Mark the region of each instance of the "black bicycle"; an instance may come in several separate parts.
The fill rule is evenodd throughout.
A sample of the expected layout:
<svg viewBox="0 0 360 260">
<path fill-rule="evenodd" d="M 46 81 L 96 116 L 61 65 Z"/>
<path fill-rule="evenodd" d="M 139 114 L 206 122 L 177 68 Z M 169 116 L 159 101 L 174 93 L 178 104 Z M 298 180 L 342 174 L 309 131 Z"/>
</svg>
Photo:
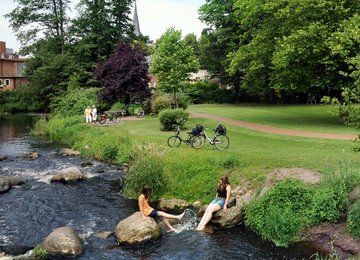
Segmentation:
<svg viewBox="0 0 360 260">
<path fill-rule="evenodd" d="M 180 131 L 180 126 L 178 125 L 175 126 L 176 132 L 175 130 L 175 135 L 172 136 L 168 138 L 167 143 L 169 147 L 179 147 L 182 142 L 188 145 L 192 143 L 192 140 L 193 136 L 191 132 L 187 132 L 188 134 L 187 139 L 183 139 L 181 136 Z"/>
</svg>

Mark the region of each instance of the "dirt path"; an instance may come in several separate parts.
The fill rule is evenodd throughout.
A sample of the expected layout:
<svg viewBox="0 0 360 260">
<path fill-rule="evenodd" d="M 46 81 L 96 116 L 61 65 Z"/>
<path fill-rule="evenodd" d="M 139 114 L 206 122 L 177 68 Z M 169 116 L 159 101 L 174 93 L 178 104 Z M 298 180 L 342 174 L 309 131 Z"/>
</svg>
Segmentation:
<svg viewBox="0 0 360 260">
<path fill-rule="evenodd" d="M 198 117 L 216 120 L 220 122 L 243 127 L 246 128 L 256 130 L 262 132 L 276 134 L 294 136 L 306 137 L 319 138 L 331 139 L 342 140 L 355 140 L 357 137 L 357 135 L 345 134 L 332 134 L 328 133 L 312 132 L 296 130 L 286 129 L 280 128 L 264 125 L 238 120 L 231 119 L 218 116 L 214 115 L 207 114 L 194 112 L 190 112 L 191 117 Z"/>
</svg>

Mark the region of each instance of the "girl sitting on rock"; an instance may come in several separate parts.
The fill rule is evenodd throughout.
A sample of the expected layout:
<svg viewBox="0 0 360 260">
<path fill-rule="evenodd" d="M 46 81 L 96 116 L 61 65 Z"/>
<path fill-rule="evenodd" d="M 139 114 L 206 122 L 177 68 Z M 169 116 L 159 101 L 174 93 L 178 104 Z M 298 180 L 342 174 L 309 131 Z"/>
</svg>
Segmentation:
<svg viewBox="0 0 360 260">
<path fill-rule="evenodd" d="M 217 187 L 217 193 L 215 199 L 208 205 L 202 218 L 196 229 L 196 230 L 200 231 L 204 230 L 205 227 L 207 223 L 211 220 L 212 216 L 213 213 L 222 209 L 223 209 L 225 213 L 227 210 L 227 205 L 229 201 L 231 190 L 231 188 L 229 180 L 227 176 L 221 176 Z"/>
<path fill-rule="evenodd" d="M 161 217 L 162 220 L 169 229 L 169 231 L 176 231 L 176 229 L 172 227 L 168 220 L 169 219 L 176 219 L 181 220 L 184 215 L 185 212 L 179 215 L 174 215 L 166 213 L 165 212 L 154 209 L 148 204 L 148 199 L 152 192 L 152 190 L 151 186 L 147 185 L 145 185 L 142 189 L 141 194 L 138 199 L 139 210 L 140 210 L 143 220 L 145 220 L 151 217 L 155 218 L 157 216 Z"/>
</svg>

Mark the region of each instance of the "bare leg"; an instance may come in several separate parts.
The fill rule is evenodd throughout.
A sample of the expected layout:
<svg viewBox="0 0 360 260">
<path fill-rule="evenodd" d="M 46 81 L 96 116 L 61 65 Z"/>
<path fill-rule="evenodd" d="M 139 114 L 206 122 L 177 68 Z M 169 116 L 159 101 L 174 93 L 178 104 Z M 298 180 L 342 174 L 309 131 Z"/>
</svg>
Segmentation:
<svg viewBox="0 0 360 260">
<path fill-rule="evenodd" d="M 169 230 L 175 232 L 176 230 L 177 229 L 173 228 L 166 217 L 163 217 L 161 218 L 162 220 L 168 228 Z"/>
<path fill-rule="evenodd" d="M 217 204 L 209 204 L 196 230 L 203 230 L 208 222 L 211 220 L 212 216 L 213 213 L 221 209 L 221 207 Z"/>
<path fill-rule="evenodd" d="M 179 215 L 175 215 L 169 214 L 165 212 L 161 211 L 158 211 L 158 214 L 159 216 L 171 219 L 178 219 L 178 220 L 182 219 L 182 216 L 183 218 L 185 212 L 183 212 L 183 213 Z"/>
</svg>

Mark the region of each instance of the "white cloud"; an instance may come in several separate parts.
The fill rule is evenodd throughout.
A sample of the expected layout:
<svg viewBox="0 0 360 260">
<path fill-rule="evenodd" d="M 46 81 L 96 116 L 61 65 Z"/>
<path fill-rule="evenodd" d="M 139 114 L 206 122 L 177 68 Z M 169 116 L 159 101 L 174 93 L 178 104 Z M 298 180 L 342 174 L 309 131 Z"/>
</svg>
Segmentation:
<svg viewBox="0 0 360 260">
<path fill-rule="evenodd" d="M 140 29 L 143 35 L 149 36 L 151 40 L 157 40 L 168 28 L 173 27 L 177 30 L 181 30 L 183 36 L 190 33 L 194 33 L 198 36 L 200 36 L 202 30 L 205 26 L 198 20 L 198 10 L 201 5 L 205 4 L 205 0 L 137 0 L 138 18 L 139 16 Z M 13 0 L 1 0 L 0 11 L 0 41 L 6 41 L 7 48 L 11 48 L 15 51 L 19 51 L 20 44 L 17 40 L 15 34 L 10 28 L 8 20 L 4 18 L 4 15 L 12 11 L 17 5 Z M 80 0 L 72 0 L 72 7 Z"/>
</svg>

